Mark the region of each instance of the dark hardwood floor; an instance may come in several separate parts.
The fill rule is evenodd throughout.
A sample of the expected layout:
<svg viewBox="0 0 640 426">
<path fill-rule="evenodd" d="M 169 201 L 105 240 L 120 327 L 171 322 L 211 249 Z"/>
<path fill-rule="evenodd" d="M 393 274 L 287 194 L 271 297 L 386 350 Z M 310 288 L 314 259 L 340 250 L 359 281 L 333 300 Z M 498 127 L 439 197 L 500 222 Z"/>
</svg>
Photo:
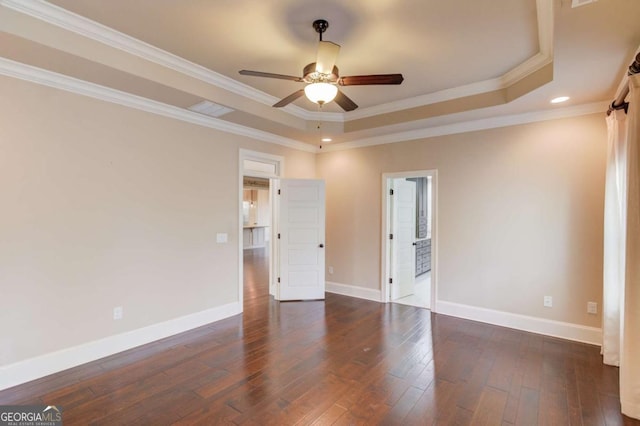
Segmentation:
<svg viewBox="0 0 640 426">
<path fill-rule="evenodd" d="M 266 258 L 260 250 L 245 251 L 245 299 L 244 314 L 0 392 L 0 404 L 47 404 L 63 406 L 64 425 L 89 424 L 159 425 L 164 424 L 227 424 L 280 425 L 295 424 L 340 425 L 361 424 L 580 425 L 640 424 L 619 414 L 618 369 L 604 366 L 596 347 L 430 313 L 423 309 L 393 304 L 382 304 L 327 293 L 326 301 L 276 303 L 267 295 Z"/>
</svg>

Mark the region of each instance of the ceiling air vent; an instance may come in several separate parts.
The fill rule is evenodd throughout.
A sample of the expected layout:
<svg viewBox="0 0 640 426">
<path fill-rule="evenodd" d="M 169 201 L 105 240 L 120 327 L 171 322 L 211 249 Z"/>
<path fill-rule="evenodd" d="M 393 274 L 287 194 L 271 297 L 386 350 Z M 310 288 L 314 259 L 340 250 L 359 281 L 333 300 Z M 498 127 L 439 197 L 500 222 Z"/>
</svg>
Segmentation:
<svg viewBox="0 0 640 426">
<path fill-rule="evenodd" d="M 574 8 L 596 2 L 598 0 L 572 0 L 572 8 Z"/>
<path fill-rule="evenodd" d="M 233 109 L 205 100 L 188 108 L 190 110 L 196 112 L 213 117 L 219 117 L 223 115 L 233 111 Z"/>
</svg>

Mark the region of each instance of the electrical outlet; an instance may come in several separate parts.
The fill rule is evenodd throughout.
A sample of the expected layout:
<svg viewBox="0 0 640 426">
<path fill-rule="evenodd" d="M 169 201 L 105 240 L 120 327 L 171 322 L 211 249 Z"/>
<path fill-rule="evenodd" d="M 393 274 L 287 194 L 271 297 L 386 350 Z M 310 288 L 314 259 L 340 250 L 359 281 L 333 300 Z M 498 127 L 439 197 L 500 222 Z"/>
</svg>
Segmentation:
<svg viewBox="0 0 640 426">
<path fill-rule="evenodd" d="M 119 320 L 123 318 L 123 307 L 119 306 L 120 307 L 114 307 L 113 312 L 113 319 L 115 320 Z"/>
<path fill-rule="evenodd" d="M 544 296 L 543 303 L 544 307 L 552 307 L 553 305 L 553 301 L 552 296 Z"/>
<path fill-rule="evenodd" d="M 587 305 L 587 313 L 590 314 L 597 314 L 598 310 L 597 306 L 597 302 L 588 302 Z"/>
<path fill-rule="evenodd" d="M 329 274 L 333 274 L 334 272 L 334 268 L 331 266 L 329 266 L 328 269 Z"/>
</svg>

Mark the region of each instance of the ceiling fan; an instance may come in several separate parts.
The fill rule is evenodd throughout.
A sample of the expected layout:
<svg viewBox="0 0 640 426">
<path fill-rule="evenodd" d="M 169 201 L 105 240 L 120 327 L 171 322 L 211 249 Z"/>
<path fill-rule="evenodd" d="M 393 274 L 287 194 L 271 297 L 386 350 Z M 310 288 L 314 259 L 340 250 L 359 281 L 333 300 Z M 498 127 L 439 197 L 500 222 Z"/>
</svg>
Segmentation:
<svg viewBox="0 0 640 426">
<path fill-rule="evenodd" d="M 303 70 L 303 76 L 301 77 L 247 70 L 238 71 L 242 75 L 273 78 L 307 83 L 306 87 L 295 92 L 276 103 L 273 107 L 283 107 L 294 101 L 305 94 L 308 99 L 322 106 L 333 100 L 345 111 L 352 111 L 359 106 L 337 88 L 340 86 L 365 85 L 397 85 L 402 83 L 403 79 L 402 74 L 385 74 L 350 76 L 340 77 L 338 68 L 335 64 L 340 48 L 338 44 L 328 41 L 323 41 L 322 36 L 330 24 L 324 19 L 319 19 L 313 22 L 313 27 L 319 35 L 319 43 L 316 62 L 308 64 Z"/>
</svg>

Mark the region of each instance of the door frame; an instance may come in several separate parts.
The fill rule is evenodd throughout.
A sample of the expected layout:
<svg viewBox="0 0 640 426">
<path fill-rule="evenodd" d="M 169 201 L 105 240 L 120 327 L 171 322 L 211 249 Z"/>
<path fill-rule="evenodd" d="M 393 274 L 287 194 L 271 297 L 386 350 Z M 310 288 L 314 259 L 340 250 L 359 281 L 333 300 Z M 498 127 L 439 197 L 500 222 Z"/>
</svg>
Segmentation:
<svg viewBox="0 0 640 426">
<path fill-rule="evenodd" d="M 382 194 L 381 198 L 382 202 L 381 239 L 381 281 L 380 285 L 382 301 L 384 303 L 389 303 L 391 294 L 389 280 L 391 272 L 391 256 L 389 240 L 388 237 L 391 232 L 391 207 L 390 192 L 392 180 L 398 178 L 427 177 L 431 177 L 431 243 L 432 247 L 431 260 L 431 293 L 430 310 L 437 313 L 438 277 L 438 217 L 437 213 L 438 199 L 438 172 L 436 168 L 432 170 L 425 170 L 402 172 L 382 173 Z"/>
<path fill-rule="evenodd" d="M 237 232 L 238 250 L 238 298 L 241 312 L 243 311 L 244 287 L 244 276 L 243 269 L 244 265 L 243 242 L 243 211 L 242 207 L 243 199 L 243 182 L 245 176 L 250 177 L 269 178 L 270 180 L 281 178 L 283 174 L 285 161 L 284 157 L 257 151 L 243 149 L 239 149 L 238 206 L 238 228 Z M 274 259 L 274 239 L 272 234 L 269 243 L 269 289 L 271 290 L 273 283 Z M 273 187 L 272 182 L 269 183 L 270 197 L 271 220 L 273 225 L 274 217 L 274 208 L 272 194 Z M 262 163 L 266 166 L 272 166 L 263 169 L 246 166 L 245 160 Z"/>
</svg>

